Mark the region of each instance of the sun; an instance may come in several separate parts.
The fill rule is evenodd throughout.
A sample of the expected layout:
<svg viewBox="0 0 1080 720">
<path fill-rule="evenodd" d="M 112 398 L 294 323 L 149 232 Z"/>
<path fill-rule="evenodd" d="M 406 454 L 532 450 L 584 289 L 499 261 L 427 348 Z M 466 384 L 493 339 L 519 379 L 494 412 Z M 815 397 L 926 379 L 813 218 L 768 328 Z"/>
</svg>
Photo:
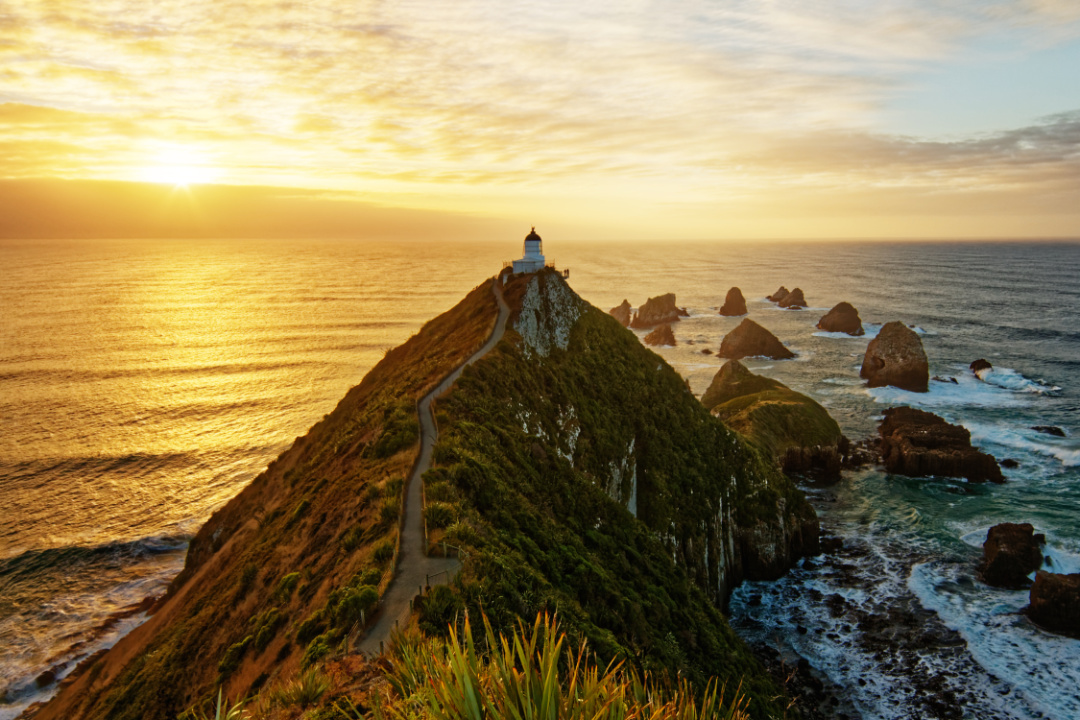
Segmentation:
<svg viewBox="0 0 1080 720">
<path fill-rule="evenodd" d="M 171 143 L 154 145 L 151 162 L 141 170 L 140 176 L 143 181 L 170 185 L 181 187 L 212 182 L 220 175 L 220 170 L 207 162 L 203 154 L 195 148 Z"/>
</svg>

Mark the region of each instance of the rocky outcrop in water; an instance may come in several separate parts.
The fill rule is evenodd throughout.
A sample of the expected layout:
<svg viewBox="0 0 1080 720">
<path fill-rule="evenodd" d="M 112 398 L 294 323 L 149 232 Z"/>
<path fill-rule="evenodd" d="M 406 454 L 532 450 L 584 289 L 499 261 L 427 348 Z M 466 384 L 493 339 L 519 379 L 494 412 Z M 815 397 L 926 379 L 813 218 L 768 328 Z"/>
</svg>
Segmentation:
<svg viewBox="0 0 1080 720">
<path fill-rule="evenodd" d="M 616 318 L 624 327 L 630 326 L 632 310 L 628 300 L 624 299 L 622 303 L 618 306 L 614 307 L 609 310 L 609 314 Z"/>
<path fill-rule="evenodd" d="M 817 322 L 817 328 L 829 332 L 839 332 L 854 336 L 864 336 L 864 330 L 857 309 L 848 302 L 840 302 Z"/>
<path fill-rule="evenodd" d="M 1027 587 L 1030 581 L 1028 576 L 1039 568 L 1043 561 L 1042 547 L 1045 543 L 1045 535 L 1035 534 L 1032 524 L 1001 523 L 989 529 L 983 545 L 983 556 L 978 569 L 979 574 L 985 583 L 998 587 L 1011 588 Z"/>
<path fill-rule="evenodd" d="M 778 302 L 779 307 L 790 309 L 805 309 L 807 306 L 802 290 L 799 288 L 795 288 L 781 299 Z"/>
<path fill-rule="evenodd" d="M 988 361 L 984 359 L 977 359 L 970 364 L 969 367 L 972 373 L 977 377 L 984 380 L 984 375 L 988 372 L 993 370 L 992 364 Z"/>
<path fill-rule="evenodd" d="M 794 353 L 784 346 L 775 335 L 747 317 L 736 328 L 724 336 L 717 356 L 729 359 L 740 359 L 748 357 L 767 357 L 773 359 L 787 359 L 795 357 Z"/>
<path fill-rule="evenodd" d="M 1030 603 L 1026 611 L 1029 618 L 1045 629 L 1066 634 L 1075 637 L 1080 636 L 1080 574 L 1060 574 L 1038 571 L 1030 592 Z"/>
<path fill-rule="evenodd" d="M 630 323 L 630 327 L 641 329 L 653 327 L 662 324 L 668 324 L 679 321 L 680 317 L 688 315 L 686 311 L 676 306 L 676 294 L 668 293 L 663 295 L 649 299 L 635 314 Z"/>
<path fill-rule="evenodd" d="M 744 296 L 743 296 L 739 287 L 732 287 L 728 292 L 726 296 L 725 301 L 719 312 L 720 315 L 727 316 L 739 316 L 747 314 L 747 308 Z"/>
<path fill-rule="evenodd" d="M 1055 426 L 1037 425 L 1039 426 L 1032 426 L 1031 429 L 1039 433 L 1062 438 L 1066 437 L 1066 433 L 1061 427 Z"/>
<path fill-rule="evenodd" d="M 868 381 L 868 387 L 880 387 L 889 385 L 914 392 L 927 392 L 929 383 L 928 360 L 918 335 L 912 330 L 901 322 L 893 321 L 884 325 L 876 337 L 869 342 L 859 375 Z"/>
<path fill-rule="evenodd" d="M 879 428 L 881 459 L 888 473 L 917 477 L 938 476 L 965 478 L 972 482 L 1005 482 L 997 461 L 993 457 L 972 447 L 968 430 L 961 426 L 951 424 L 931 413 L 908 407 L 886 409 Z"/>
<path fill-rule="evenodd" d="M 809 397 L 792 390 L 777 380 L 753 373 L 737 360 L 730 360 L 716 373 L 701 402 L 727 425 L 769 452 L 776 459 L 786 474 L 812 477 L 817 480 L 834 481 L 839 479 L 843 460 L 848 444 L 836 422 L 822 406 Z"/>
<path fill-rule="evenodd" d="M 767 296 L 766 299 L 772 302 L 778 302 L 784 299 L 789 293 L 786 287 L 781 286 L 778 290 L 771 295 Z"/>
<path fill-rule="evenodd" d="M 645 336 L 643 340 L 644 343 L 651 346 L 672 346 L 676 345 L 676 340 L 670 325 L 665 324 L 656 328 Z"/>
</svg>

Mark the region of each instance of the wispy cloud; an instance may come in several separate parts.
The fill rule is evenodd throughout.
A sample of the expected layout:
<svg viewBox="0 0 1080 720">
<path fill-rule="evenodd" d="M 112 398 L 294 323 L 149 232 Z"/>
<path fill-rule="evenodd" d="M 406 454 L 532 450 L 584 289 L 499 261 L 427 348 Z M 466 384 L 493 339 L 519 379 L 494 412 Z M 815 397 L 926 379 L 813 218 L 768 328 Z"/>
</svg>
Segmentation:
<svg viewBox="0 0 1080 720">
<path fill-rule="evenodd" d="M 777 187 L 850 188 L 869 186 L 959 192 L 1036 191 L 1047 183 L 1078 180 L 1075 114 L 989 135 L 945 141 L 884 135 L 876 127 L 883 106 L 915 73 L 947 61 L 974 38 L 1009 33 L 1020 44 L 1068 43 L 1080 38 L 1080 10 L 1069 0 L 828 2 L 750 1 L 509 3 L 492 0 L 369 2 L 219 0 L 215 1 L 58 0 L 0 7 L 0 114 L 7 152 L 0 155 L 0 177 L 140 178 L 156 141 L 188 145 L 220 167 L 222 183 L 263 183 L 357 191 L 390 202 L 518 208 L 539 197 L 552 206 L 565 196 L 654 198 L 657 204 L 768 197 Z"/>
</svg>

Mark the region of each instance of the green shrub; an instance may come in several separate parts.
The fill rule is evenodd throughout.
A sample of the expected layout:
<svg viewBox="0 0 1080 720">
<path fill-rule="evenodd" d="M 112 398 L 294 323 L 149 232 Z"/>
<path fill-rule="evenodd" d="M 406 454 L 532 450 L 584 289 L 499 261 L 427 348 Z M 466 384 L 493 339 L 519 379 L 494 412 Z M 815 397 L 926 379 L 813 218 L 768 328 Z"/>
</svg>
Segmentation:
<svg viewBox="0 0 1080 720">
<path fill-rule="evenodd" d="M 446 636 L 449 628 L 459 614 L 464 609 L 464 605 L 458 595 L 453 592 L 451 588 L 445 585 L 439 585 L 432 588 L 420 603 L 419 627 L 427 634 L 442 637 Z"/>
<path fill-rule="evenodd" d="M 453 489 L 448 482 L 440 481 L 425 485 L 425 498 L 428 503 L 439 502 L 450 502 L 455 499 Z"/>
<path fill-rule="evenodd" d="M 380 509 L 380 522 L 386 525 L 391 525 L 397 523 L 400 517 L 401 511 L 401 502 L 399 497 L 387 497 L 384 501 Z"/>
<path fill-rule="evenodd" d="M 402 489 L 404 485 L 404 478 L 401 476 L 396 476 L 386 481 L 382 488 L 382 493 L 384 497 L 389 497 L 400 498 Z"/>
<path fill-rule="evenodd" d="M 379 595 L 377 589 L 369 585 L 364 585 L 357 588 L 347 588 L 338 601 L 335 608 L 335 626 L 347 630 L 367 616 L 379 601 Z"/>
<path fill-rule="evenodd" d="M 350 553 L 356 550 L 361 545 L 365 532 L 365 528 L 361 525 L 357 524 L 344 534 L 341 541 L 343 548 Z"/>
<path fill-rule="evenodd" d="M 388 419 L 379 438 L 374 444 L 373 449 L 375 456 L 380 459 L 389 457 L 411 446 L 417 442 L 419 435 L 419 424 L 415 414 L 399 407 Z"/>
<path fill-rule="evenodd" d="M 350 583 L 355 586 L 362 585 L 368 585 L 377 586 L 385 573 L 381 568 L 365 567 L 355 574 Z"/>
<path fill-rule="evenodd" d="M 283 576 L 279 582 L 275 591 L 275 596 L 282 601 L 288 601 L 299 582 L 300 575 L 298 571 Z"/>
<path fill-rule="evenodd" d="M 238 580 L 235 595 L 236 599 L 244 598 L 253 586 L 257 576 L 258 568 L 255 563 L 247 563 L 244 567 Z"/>
<path fill-rule="evenodd" d="M 310 668 L 299 677 L 281 688 L 275 690 L 270 693 L 271 702 L 282 707 L 290 707 L 294 706 L 305 707 L 312 705 L 318 701 L 330 686 L 330 680 L 316 668 Z"/>
<path fill-rule="evenodd" d="M 284 618 L 277 608 L 272 608 L 253 618 L 254 632 L 254 641 L 256 653 L 261 653 L 275 636 L 278 628 L 284 622 Z"/>
<path fill-rule="evenodd" d="M 394 557 L 395 545 L 394 540 L 391 538 L 383 541 L 375 548 L 373 557 L 376 563 L 383 565 L 390 561 Z"/>
<path fill-rule="evenodd" d="M 480 536 L 474 527 L 466 521 L 456 521 L 447 528 L 444 536 L 444 540 L 452 544 L 461 545 L 477 546 L 480 542 Z"/>
<path fill-rule="evenodd" d="M 326 628 L 325 612 L 321 609 L 314 612 L 298 626 L 296 634 L 297 641 L 303 644 L 307 644 L 314 638 L 324 632 Z"/>
<path fill-rule="evenodd" d="M 329 639 L 327 635 L 322 634 L 313 638 L 308 645 L 301 659 L 301 667 L 306 669 L 329 654 L 330 650 Z"/>
<path fill-rule="evenodd" d="M 242 658 L 253 639 L 252 635 L 247 635 L 243 640 L 228 647 L 218 664 L 218 670 L 223 676 L 227 676 L 233 672 L 239 665 Z"/>
<path fill-rule="evenodd" d="M 445 528 L 452 524 L 455 518 L 455 509 L 452 505 L 442 502 L 429 503 L 424 510 L 425 519 L 430 530 L 433 529 Z"/>
</svg>

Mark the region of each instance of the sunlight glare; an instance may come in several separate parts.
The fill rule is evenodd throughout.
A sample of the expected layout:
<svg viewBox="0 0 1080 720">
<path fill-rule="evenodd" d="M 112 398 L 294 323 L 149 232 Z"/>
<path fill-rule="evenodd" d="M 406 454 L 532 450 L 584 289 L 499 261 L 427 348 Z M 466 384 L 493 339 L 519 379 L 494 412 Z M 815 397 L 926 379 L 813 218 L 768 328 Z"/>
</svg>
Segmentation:
<svg viewBox="0 0 1080 720">
<path fill-rule="evenodd" d="M 220 170 L 207 163 L 201 153 L 191 147 L 174 144 L 163 144 L 155 146 L 150 164 L 143 168 L 140 176 L 143 181 L 185 187 L 189 185 L 213 182 L 220 174 Z"/>
</svg>

